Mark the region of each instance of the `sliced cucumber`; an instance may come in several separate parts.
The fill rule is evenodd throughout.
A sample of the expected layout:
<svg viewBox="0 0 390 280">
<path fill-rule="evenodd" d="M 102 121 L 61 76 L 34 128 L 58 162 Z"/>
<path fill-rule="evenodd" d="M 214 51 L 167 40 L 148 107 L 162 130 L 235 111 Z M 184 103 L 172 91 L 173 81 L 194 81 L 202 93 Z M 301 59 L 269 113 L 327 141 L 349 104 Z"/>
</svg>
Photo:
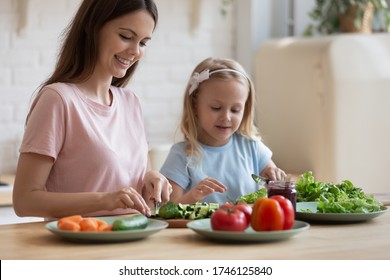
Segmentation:
<svg viewBox="0 0 390 280">
<path fill-rule="evenodd" d="M 209 218 L 214 211 L 219 208 L 219 204 L 218 203 L 196 202 L 197 203 L 190 204 L 186 204 L 178 203 L 177 205 L 178 213 L 176 217 L 176 218 L 189 219 L 193 220 L 198 219 Z M 161 212 L 161 207 L 160 210 Z"/>
</svg>

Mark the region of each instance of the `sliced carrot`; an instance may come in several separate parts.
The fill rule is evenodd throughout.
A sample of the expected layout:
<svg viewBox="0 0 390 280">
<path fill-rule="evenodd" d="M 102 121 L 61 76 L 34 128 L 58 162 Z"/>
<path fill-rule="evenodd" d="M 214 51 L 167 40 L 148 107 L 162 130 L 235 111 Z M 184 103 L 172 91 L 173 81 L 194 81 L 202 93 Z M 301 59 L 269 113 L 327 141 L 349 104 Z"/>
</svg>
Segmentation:
<svg viewBox="0 0 390 280">
<path fill-rule="evenodd" d="M 107 223 L 103 220 L 97 219 L 98 229 L 98 231 L 102 231 L 107 225 Z"/>
<path fill-rule="evenodd" d="M 88 217 L 84 218 L 80 215 L 73 215 L 71 216 L 64 217 L 60 219 L 59 219 L 57 223 L 57 227 L 62 230 L 77 231 L 90 231 L 94 232 L 103 231 L 111 231 L 112 229 L 112 225 L 113 224 L 109 225 L 103 220 L 92 217 Z"/>
<path fill-rule="evenodd" d="M 60 223 L 62 224 L 58 224 L 58 228 L 62 230 L 64 230 L 76 232 L 81 230 L 81 228 L 79 224 L 73 221 L 69 220 L 65 220 Z"/>
<path fill-rule="evenodd" d="M 84 218 L 79 224 L 81 228 L 81 231 L 88 231 L 97 232 L 98 230 L 98 223 L 96 218 Z"/>
<path fill-rule="evenodd" d="M 109 224 L 111 225 L 106 225 L 105 227 L 101 228 L 99 228 L 99 231 L 112 231 L 113 225 L 114 224 Z"/>
<path fill-rule="evenodd" d="M 83 217 L 80 215 L 74 215 L 70 216 L 64 217 L 58 220 L 57 224 L 59 225 L 63 222 L 66 221 L 70 221 L 74 222 L 78 224 L 83 220 Z"/>
</svg>

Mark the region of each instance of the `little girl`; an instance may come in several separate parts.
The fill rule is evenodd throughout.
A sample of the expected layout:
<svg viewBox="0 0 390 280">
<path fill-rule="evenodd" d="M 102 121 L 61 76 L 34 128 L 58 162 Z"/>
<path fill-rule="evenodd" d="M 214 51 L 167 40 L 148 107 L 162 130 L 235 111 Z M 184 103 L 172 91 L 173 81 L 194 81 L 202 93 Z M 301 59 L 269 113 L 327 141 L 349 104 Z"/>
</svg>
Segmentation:
<svg viewBox="0 0 390 280">
<path fill-rule="evenodd" d="M 181 130 L 186 140 L 173 145 L 161 169 L 161 173 L 167 177 L 173 188 L 170 199 L 177 203 L 194 203 L 198 201 L 222 203 L 234 201 L 239 197 L 257 190 L 258 186 L 251 178 L 252 173 L 274 180 L 281 180 L 286 176 L 285 172 L 278 168 L 271 159 L 272 153 L 261 141 L 254 123 L 254 102 L 255 94 L 253 84 L 240 64 L 230 59 L 224 59 L 208 58 L 201 62 L 194 70 L 185 91 L 183 112 L 181 122 Z"/>
</svg>

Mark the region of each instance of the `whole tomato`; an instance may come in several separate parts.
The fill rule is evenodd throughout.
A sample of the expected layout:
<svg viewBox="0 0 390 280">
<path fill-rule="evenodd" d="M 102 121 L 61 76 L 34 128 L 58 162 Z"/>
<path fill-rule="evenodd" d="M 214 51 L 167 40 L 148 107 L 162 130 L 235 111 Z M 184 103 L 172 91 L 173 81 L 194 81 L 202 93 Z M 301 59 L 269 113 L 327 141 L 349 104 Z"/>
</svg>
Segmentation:
<svg viewBox="0 0 390 280">
<path fill-rule="evenodd" d="M 236 205 L 232 203 L 227 203 L 229 202 L 226 203 L 219 206 L 220 209 L 230 209 L 234 207 Z"/>
<path fill-rule="evenodd" d="M 266 231 L 279 230 L 283 230 L 284 224 L 284 213 L 282 208 L 277 200 L 269 198 L 259 198 L 255 203 L 252 214 L 251 220 L 251 224 L 252 228 L 256 231 Z"/>
<path fill-rule="evenodd" d="M 284 224 L 283 228 L 284 230 L 289 229 L 291 229 L 293 226 L 295 218 L 295 213 L 293 205 L 290 200 L 281 195 L 273 195 L 275 196 L 271 196 L 270 199 L 273 199 L 278 201 L 284 213 Z"/>
<path fill-rule="evenodd" d="M 220 208 L 213 213 L 210 218 L 211 220 L 211 226 L 213 230 L 232 231 L 244 231 L 248 225 L 247 220 L 244 213 L 238 209 L 232 208 Z"/>
<path fill-rule="evenodd" d="M 251 220 L 252 210 L 253 210 L 252 206 L 243 203 L 237 204 L 226 203 L 222 205 L 221 204 L 220 208 L 225 209 L 233 209 L 233 208 L 241 211 L 244 213 L 247 220 L 247 224 L 249 227 Z"/>
<path fill-rule="evenodd" d="M 251 217 L 253 209 L 252 206 L 251 206 L 247 204 L 239 204 L 235 205 L 235 208 L 241 211 L 245 214 L 247 221 L 247 225 L 249 226 L 251 222 Z"/>
</svg>

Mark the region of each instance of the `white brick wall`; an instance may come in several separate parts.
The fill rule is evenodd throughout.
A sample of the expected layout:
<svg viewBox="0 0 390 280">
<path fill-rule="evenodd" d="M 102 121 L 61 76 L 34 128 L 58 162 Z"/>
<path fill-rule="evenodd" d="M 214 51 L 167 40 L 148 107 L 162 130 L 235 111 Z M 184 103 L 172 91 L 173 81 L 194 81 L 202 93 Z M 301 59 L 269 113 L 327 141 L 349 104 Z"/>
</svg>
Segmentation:
<svg viewBox="0 0 390 280">
<path fill-rule="evenodd" d="M 219 12 L 221 0 L 156 0 L 159 10 L 159 24 L 138 71 L 129 86 L 135 90 L 142 100 L 146 126 L 151 145 L 171 143 L 179 137 L 174 138 L 180 116 L 183 91 L 193 67 L 203 59 L 210 56 L 233 57 L 234 50 L 233 21 L 232 12 L 223 18 Z M 0 0 L 0 172 L 15 172 L 18 146 L 23 129 L 24 121 L 32 93 L 53 69 L 56 53 L 59 46 L 59 36 L 77 8 L 81 0 L 28 0 L 27 23 L 25 30 L 18 32 L 18 25 L 20 21 L 18 6 L 19 1 L 11 0 Z M 193 1 L 200 1 L 199 25 L 193 29 L 190 23 Z"/>
</svg>

